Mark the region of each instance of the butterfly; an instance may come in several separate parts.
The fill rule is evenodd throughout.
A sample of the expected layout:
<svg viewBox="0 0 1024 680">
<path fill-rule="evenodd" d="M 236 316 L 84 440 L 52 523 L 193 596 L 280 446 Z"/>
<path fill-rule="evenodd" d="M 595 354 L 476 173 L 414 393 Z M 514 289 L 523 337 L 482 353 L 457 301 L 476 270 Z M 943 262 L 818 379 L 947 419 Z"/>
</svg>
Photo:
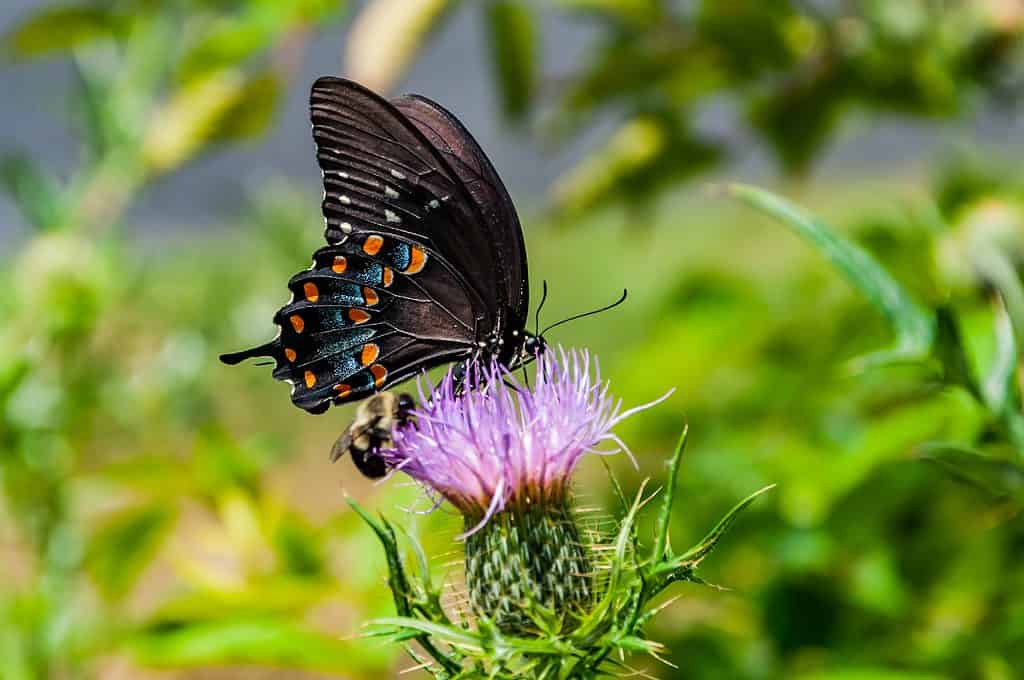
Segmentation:
<svg viewBox="0 0 1024 680">
<path fill-rule="evenodd" d="M 542 333 L 526 331 L 529 300 L 527 258 L 521 225 L 508 192 L 480 146 L 454 115 L 424 96 L 408 95 L 389 101 L 351 80 L 322 76 L 312 87 L 310 103 L 313 136 L 324 185 L 325 246 L 314 252 L 312 266 L 294 275 L 288 283 L 293 298 L 273 316 L 280 333 L 270 343 L 220 356 L 223 362 L 234 365 L 250 357 L 270 356 L 275 362 L 273 377 L 291 383 L 293 403 L 311 413 L 324 413 L 331 405 L 356 401 L 391 387 L 430 368 L 454 362 L 463 375 L 472 362 L 495 359 L 512 370 L 530 362 L 546 348 Z"/>
</svg>

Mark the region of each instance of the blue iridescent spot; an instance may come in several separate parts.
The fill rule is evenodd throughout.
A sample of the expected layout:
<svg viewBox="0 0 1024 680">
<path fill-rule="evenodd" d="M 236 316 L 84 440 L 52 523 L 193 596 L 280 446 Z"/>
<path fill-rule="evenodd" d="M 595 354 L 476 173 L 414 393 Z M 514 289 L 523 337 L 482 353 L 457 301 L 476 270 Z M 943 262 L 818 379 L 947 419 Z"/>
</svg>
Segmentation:
<svg viewBox="0 0 1024 680">
<path fill-rule="evenodd" d="M 364 344 L 377 334 L 375 329 L 338 329 L 344 331 L 343 335 L 319 344 L 310 359 L 312 361 L 342 353 Z M 327 331 L 331 336 L 334 332 Z"/>
<path fill-rule="evenodd" d="M 380 285 L 383 277 L 383 266 L 378 262 L 368 263 L 368 266 L 359 268 L 358 270 L 350 270 L 351 277 L 360 283 L 366 285 Z"/>
<path fill-rule="evenodd" d="M 360 370 L 361 366 L 355 357 L 350 355 L 343 355 L 332 362 L 332 374 L 336 376 L 349 376 Z"/>
<path fill-rule="evenodd" d="M 409 266 L 411 259 L 411 253 L 410 246 L 403 243 L 399 243 L 392 248 L 388 254 L 391 265 L 399 270 L 404 270 Z"/>
<path fill-rule="evenodd" d="M 355 283 L 345 282 L 338 286 L 336 290 L 331 292 L 331 301 L 334 302 L 349 305 L 359 305 L 363 304 L 362 288 Z"/>
</svg>

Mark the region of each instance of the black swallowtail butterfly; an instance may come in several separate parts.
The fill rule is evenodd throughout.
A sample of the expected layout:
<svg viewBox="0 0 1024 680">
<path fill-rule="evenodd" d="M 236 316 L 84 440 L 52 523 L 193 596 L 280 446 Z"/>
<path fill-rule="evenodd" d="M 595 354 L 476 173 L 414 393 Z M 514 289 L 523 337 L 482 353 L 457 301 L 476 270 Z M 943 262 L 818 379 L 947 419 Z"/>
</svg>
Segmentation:
<svg viewBox="0 0 1024 680">
<path fill-rule="evenodd" d="M 313 85 L 310 104 L 313 134 L 325 189 L 326 246 L 315 252 L 312 266 L 291 278 L 292 300 L 273 317 L 280 330 L 274 341 L 220 358 L 230 365 L 251 357 L 268 356 L 275 360 L 274 377 L 292 384 L 292 402 L 311 413 L 323 413 L 333 404 L 359 400 L 440 364 L 495 358 L 512 369 L 528 362 L 545 348 L 542 336 L 525 331 L 528 307 L 527 261 L 521 226 L 508 193 L 480 146 L 453 115 L 425 97 L 406 95 L 390 102 L 352 81 L 324 76 Z"/>
</svg>

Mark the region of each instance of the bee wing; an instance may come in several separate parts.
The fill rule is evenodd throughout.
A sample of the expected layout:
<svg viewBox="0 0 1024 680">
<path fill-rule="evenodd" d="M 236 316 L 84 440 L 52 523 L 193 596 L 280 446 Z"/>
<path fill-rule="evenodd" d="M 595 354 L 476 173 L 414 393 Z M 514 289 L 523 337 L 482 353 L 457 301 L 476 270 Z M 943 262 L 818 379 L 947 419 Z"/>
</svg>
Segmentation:
<svg viewBox="0 0 1024 680">
<path fill-rule="evenodd" d="M 351 448 L 354 438 L 350 428 L 342 433 L 335 442 L 332 447 L 330 454 L 330 462 L 334 463 L 347 453 Z"/>
</svg>

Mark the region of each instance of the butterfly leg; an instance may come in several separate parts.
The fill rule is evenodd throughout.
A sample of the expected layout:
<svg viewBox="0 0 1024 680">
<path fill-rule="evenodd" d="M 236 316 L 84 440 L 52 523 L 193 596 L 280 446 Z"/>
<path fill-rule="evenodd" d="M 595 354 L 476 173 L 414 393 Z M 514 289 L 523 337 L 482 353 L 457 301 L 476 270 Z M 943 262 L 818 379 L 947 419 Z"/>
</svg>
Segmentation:
<svg viewBox="0 0 1024 680">
<path fill-rule="evenodd" d="M 471 360 L 468 360 L 457 363 L 452 370 L 452 375 L 456 394 L 459 395 L 463 394 L 466 389 L 466 385 L 469 361 Z"/>
</svg>

